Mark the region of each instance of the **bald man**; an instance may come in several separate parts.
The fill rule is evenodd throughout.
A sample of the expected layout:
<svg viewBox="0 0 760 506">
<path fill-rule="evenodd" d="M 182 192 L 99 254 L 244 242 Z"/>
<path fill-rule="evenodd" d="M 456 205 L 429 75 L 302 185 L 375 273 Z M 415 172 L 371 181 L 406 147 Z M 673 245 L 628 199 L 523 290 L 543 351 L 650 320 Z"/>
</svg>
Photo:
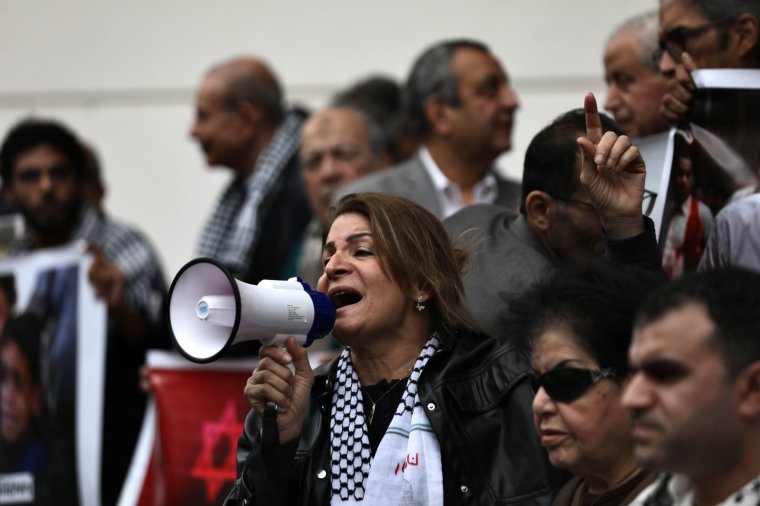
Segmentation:
<svg viewBox="0 0 760 506">
<path fill-rule="evenodd" d="M 263 279 L 281 279 L 293 274 L 286 263 L 311 217 L 300 172 L 298 144 L 303 118 L 298 112 L 284 110 L 282 89 L 274 73 L 264 62 L 255 58 L 241 57 L 217 64 L 206 73 L 196 95 L 196 116 L 190 132 L 201 148 L 210 167 L 225 167 L 233 172 L 233 179 L 222 194 L 202 234 L 197 252 L 199 256 L 211 257 L 225 265 L 236 278 L 252 284 Z"/>
<path fill-rule="evenodd" d="M 313 115 L 306 123 L 302 132 L 300 156 L 310 205 L 314 218 L 307 228 L 298 264 L 299 277 L 310 283 L 315 283 L 322 272 L 321 256 L 322 248 L 322 230 L 327 221 L 330 206 L 335 190 L 341 186 L 389 165 L 391 160 L 387 155 L 382 131 L 371 119 L 359 110 L 353 107 L 335 106 L 323 110 Z"/>
</svg>

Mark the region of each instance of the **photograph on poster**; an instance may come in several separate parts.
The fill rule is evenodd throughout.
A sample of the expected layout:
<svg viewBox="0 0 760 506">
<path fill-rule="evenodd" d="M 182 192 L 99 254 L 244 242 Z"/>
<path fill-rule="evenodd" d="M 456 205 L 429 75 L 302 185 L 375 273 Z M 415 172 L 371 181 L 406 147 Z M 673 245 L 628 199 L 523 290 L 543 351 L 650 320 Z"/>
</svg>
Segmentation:
<svg viewBox="0 0 760 506">
<path fill-rule="evenodd" d="M 97 503 L 99 495 L 100 469 L 100 437 L 103 385 L 105 317 L 104 307 L 96 301 L 84 274 L 90 258 L 84 254 L 80 242 L 70 246 L 0 262 L 0 504 L 60 504 Z"/>
<path fill-rule="evenodd" d="M 647 164 L 647 193 L 655 196 L 654 202 L 645 200 L 645 213 L 653 219 L 663 254 L 663 265 L 670 278 L 697 268 L 716 215 L 728 204 L 757 191 L 760 144 L 760 71 L 743 69 L 696 70 L 693 76 L 697 89 L 690 120 L 669 132 L 635 140 Z"/>
</svg>

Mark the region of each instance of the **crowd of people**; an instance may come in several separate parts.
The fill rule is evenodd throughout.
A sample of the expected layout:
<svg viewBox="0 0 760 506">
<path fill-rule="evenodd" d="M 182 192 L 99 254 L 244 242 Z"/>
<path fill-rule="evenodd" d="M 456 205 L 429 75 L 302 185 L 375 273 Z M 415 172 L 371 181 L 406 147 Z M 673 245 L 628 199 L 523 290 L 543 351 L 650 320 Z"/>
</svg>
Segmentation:
<svg viewBox="0 0 760 506">
<path fill-rule="evenodd" d="M 659 9 L 627 20 L 611 33 L 603 53 L 607 93 L 602 114 L 592 93 L 535 134 L 526 151 L 521 181 L 504 178 L 493 163 L 509 149 L 519 99 L 499 58 L 481 40 L 459 39 L 436 42 L 420 54 L 403 84 L 375 76 L 341 90 L 325 108 L 313 112 L 287 107 L 276 72 L 260 58 L 240 57 L 212 65 L 199 83 L 191 132 L 209 166 L 229 168 L 232 176 L 198 237 L 197 256 L 214 258 L 236 278 L 247 283 L 298 276 L 330 297 L 337 309 L 332 360 L 313 370 L 306 350 L 292 338 L 282 347 L 247 348 L 261 358 L 244 388 L 251 409 L 238 444 L 238 477 L 224 504 L 395 504 L 676 505 L 757 504 L 760 499 L 760 239 L 757 182 L 729 181 L 718 190 L 710 185 L 719 167 L 705 163 L 689 121 L 701 100 L 692 74 L 699 69 L 760 68 L 760 0 L 661 0 Z M 94 149 L 54 118 L 24 118 L 7 133 L 0 149 L 3 206 L 20 213 L 26 228 L 6 249 L 11 258 L 84 239 L 93 258 L 87 277 L 108 314 L 101 502 L 115 505 L 136 442 L 146 398 L 138 379 L 147 349 L 170 347 L 165 311 L 167 280 L 150 241 L 137 229 L 112 218 L 101 204 L 105 190 Z M 55 296 L 67 287 L 71 274 L 61 269 L 40 280 L 25 311 L 15 311 L 15 291 L 0 278 L 0 472 L 24 471 L 56 484 L 57 495 L 38 494 L 37 504 L 77 503 L 77 487 L 44 464 L 60 455 L 47 438 L 46 413 L 56 434 L 73 424 L 70 369 L 56 344 L 65 339 L 72 309 Z M 662 220 L 656 224 L 648 215 L 647 167 L 637 144 L 672 129 L 675 149 Z M 55 444 L 74 445 L 59 436 Z M 760 160 L 747 161 L 756 172 Z"/>
</svg>

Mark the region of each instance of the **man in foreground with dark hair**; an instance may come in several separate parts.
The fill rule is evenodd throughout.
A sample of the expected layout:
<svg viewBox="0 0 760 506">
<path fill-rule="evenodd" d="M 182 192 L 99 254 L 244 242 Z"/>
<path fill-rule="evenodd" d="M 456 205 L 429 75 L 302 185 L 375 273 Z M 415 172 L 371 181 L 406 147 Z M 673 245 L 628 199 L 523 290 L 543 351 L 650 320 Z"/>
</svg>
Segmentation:
<svg viewBox="0 0 760 506">
<path fill-rule="evenodd" d="M 518 99 L 500 63 L 484 44 L 471 40 L 449 40 L 437 44 L 425 51 L 416 61 L 407 80 L 405 89 L 408 127 L 421 141 L 421 147 L 416 155 L 391 170 L 369 176 L 348 186 L 337 195 L 336 200 L 349 193 L 372 192 L 388 193 L 410 199 L 442 219 L 471 204 L 491 202 L 514 209 L 519 201 L 519 183 L 503 179 L 494 169 L 493 163 L 498 156 L 511 148 L 511 135 Z"/>
<path fill-rule="evenodd" d="M 144 362 L 146 348 L 165 344 L 161 310 L 166 290 L 165 280 L 157 255 L 145 236 L 88 206 L 85 201 L 85 160 L 80 141 L 68 128 L 54 121 L 26 119 L 12 128 L 0 148 L 0 173 L 4 194 L 22 213 L 26 228 L 25 234 L 10 244 L 8 252 L 12 256 L 63 245 L 77 239 L 85 239 L 94 258 L 88 276 L 97 296 L 106 302 L 108 309 L 108 332 L 103 439 L 102 495 L 104 504 L 115 503 L 130 461 L 142 419 L 146 396 L 138 388 L 138 369 Z M 54 412 L 69 412 L 73 418 L 73 400 L 59 384 L 65 372 L 50 370 L 51 387 L 64 393 L 49 408 Z M 64 416 L 63 425 L 73 427 L 73 419 Z M 61 491 L 61 504 L 70 499 Z"/>
<path fill-rule="evenodd" d="M 464 276 L 464 285 L 471 310 L 487 334 L 506 336 L 509 330 L 503 326 L 501 316 L 508 306 L 506 298 L 515 296 L 537 280 L 547 267 L 562 261 L 588 261 L 607 252 L 607 256 L 617 262 L 641 265 L 649 269 L 659 270 L 660 258 L 651 220 L 642 217 L 641 210 L 645 172 L 642 162 L 636 169 L 622 170 L 605 176 L 620 177 L 617 200 L 595 202 L 587 184 L 582 184 L 583 172 L 591 173 L 592 167 L 583 168 L 583 157 L 576 139 L 587 134 L 587 115 L 595 118 L 592 128 L 601 134 L 621 135 L 620 127 L 606 115 L 597 113 L 595 99 L 587 97 L 586 110 L 577 109 L 561 115 L 534 137 L 526 152 L 522 188 L 523 197 L 519 214 L 500 206 L 474 206 L 463 210 L 443 222 L 452 237 L 465 239 L 474 228 L 478 235 L 472 269 Z"/>
<path fill-rule="evenodd" d="M 633 432 L 636 458 L 641 465 L 666 473 L 633 504 L 672 505 L 756 505 L 760 500 L 760 334 L 760 274 L 738 267 L 684 277 L 660 289 L 649 297 L 639 310 L 629 354 L 632 373 L 622 401 L 633 412 Z"/>
</svg>

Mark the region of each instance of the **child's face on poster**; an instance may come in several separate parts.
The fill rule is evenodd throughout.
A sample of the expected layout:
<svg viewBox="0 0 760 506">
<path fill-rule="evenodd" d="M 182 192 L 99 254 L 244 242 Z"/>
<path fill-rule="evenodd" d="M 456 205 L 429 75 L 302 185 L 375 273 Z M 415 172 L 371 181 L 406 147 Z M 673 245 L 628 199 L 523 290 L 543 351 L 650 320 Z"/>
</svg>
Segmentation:
<svg viewBox="0 0 760 506">
<path fill-rule="evenodd" d="M 13 443 L 19 440 L 29 429 L 33 417 L 39 415 L 41 404 L 41 392 L 39 386 L 34 380 L 31 374 L 28 361 L 14 341 L 6 340 L 0 346 L 0 433 L 6 442 Z"/>
</svg>

